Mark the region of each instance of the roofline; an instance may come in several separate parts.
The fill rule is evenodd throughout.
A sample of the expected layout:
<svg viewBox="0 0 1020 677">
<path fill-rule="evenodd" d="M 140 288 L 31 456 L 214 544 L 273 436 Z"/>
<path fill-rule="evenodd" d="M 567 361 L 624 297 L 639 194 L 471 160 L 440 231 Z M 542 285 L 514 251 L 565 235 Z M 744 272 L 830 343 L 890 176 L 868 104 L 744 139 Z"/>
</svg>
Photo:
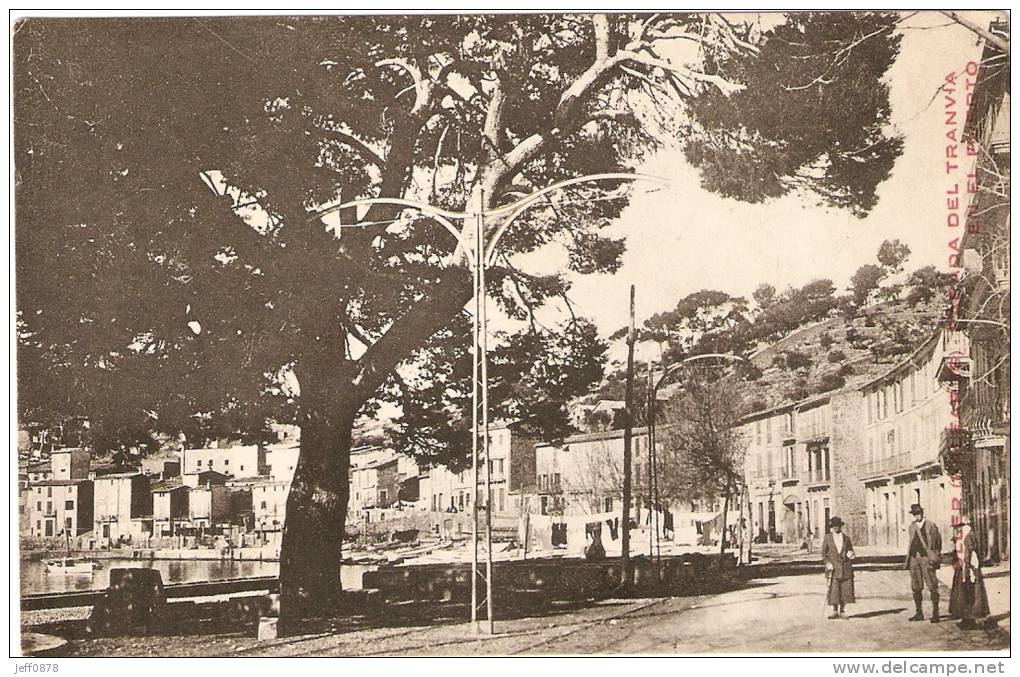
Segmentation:
<svg viewBox="0 0 1020 677">
<path fill-rule="evenodd" d="M 800 400 L 786 403 L 765 409 L 757 410 L 739 418 L 739 424 L 747 423 L 789 410 L 796 411 L 810 406 L 823 404 L 829 401 L 833 395 L 844 392 L 849 389 L 843 389 L 831 391 L 813 396 Z"/>
<path fill-rule="evenodd" d="M 76 486 L 83 483 L 92 482 L 92 480 L 86 479 L 73 479 L 69 480 L 42 480 L 29 484 L 30 487 L 35 486 Z"/>
<path fill-rule="evenodd" d="M 916 366 L 912 363 L 916 357 L 929 349 L 933 350 L 937 343 L 944 333 L 945 329 L 940 325 L 930 337 L 926 340 L 906 358 L 881 375 L 869 381 L 865 382 L 854 387 L 854 390 L 863 391 L 888 379 L 902 368 L 908 366 Z"/>
</svg>

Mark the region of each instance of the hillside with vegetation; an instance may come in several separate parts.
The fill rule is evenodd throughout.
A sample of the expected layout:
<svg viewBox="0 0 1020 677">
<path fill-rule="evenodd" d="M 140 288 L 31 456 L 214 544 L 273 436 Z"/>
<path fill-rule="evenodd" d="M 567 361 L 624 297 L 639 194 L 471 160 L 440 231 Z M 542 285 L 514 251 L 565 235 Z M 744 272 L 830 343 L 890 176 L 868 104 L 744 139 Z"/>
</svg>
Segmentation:
<svg viewBox="0 0 1020 677">
<path fill-rule="evenodd" d="M 897 240 L 886 241 L 880 246 L 875 263 L 864 263 L 854 275 L 849 288 L 839 294 L 831 280 L 822 279 L 780 292 L 770 285 L 760 284 L 750 300 L 715 290 L 699 290 L 680 299 L 674 309 L 650 317 L 638 331 L 638 341 L 655 341 L 661 348 L 665 364 L 673 364 L 687 357 L 707 353 L 727 353 L 741 356 L 749 360 L 730 371 L 745 383 L 743 408 L 748 412 L 769 408 L 857 385 L 873 379 L 907 357 L 935 329 L 945 313 L 950 278 L 930 265 L 908 273 L 904 270 L 911 250 Z M 609 373 L 597 390 L 586 398 L 587 403 L 602 399 L 623 400 L 625 375 L 618 369 Z M 645 402 L 647 367 L 640 366 L 635 387 L 637 402 Z M 626 333 L 623 329 L 610 337 L 624 341 Z M 644 420 L 643 407 L 638 404 L 638 418 Z"/>
</svg>

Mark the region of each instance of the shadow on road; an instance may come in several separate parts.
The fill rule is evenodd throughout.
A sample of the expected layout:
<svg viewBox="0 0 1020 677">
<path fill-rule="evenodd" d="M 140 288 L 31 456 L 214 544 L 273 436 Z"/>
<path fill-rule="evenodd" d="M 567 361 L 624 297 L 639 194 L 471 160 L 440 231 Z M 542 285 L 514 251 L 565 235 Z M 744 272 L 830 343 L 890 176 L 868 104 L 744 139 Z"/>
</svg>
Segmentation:
<svg viewBox="0 0 1020 677">
<path fill-rule="evenodd" d="M 885 615 L 898 614 L 908 610 L 905 608 L 901 607 L 899 608 L 878 610 L 874 611 L 851 615 L 846 618 L 850 619 L 866 619 Z"/>
</svg>

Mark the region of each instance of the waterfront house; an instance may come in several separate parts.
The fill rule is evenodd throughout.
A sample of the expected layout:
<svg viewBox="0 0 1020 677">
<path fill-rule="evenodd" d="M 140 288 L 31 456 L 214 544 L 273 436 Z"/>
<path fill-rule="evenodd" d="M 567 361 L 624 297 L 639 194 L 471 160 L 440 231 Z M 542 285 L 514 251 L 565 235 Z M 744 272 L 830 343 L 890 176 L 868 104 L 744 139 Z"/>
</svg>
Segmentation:
<svg viewBox="0 0 1020 677">
<path fill-rule="evenodd" d="M 99 476 L 94 479 L 94 530 L 97 539 L 110 545 L 125 542 L 132 542 L 150 535 L 152 531 L 153 502 L 149 478 L 137 472 L 128 472 Z"/>
<path fill-rule="evenodd" d="M 490 426 L 488 469 L 494 516 L 516 519 L 520 512 L 520 491 L 534 486 L 535 446 L 531 441 L 513 436 L 508 424 L 498 423 Z M 465 469 L 454 472 L 443 466 L 436 466 L 423 473 L 419 481 L 419 503 L 422 509 L 434 512 L 462 512 L 470 509 L 473 492 L 472 487 L 473 472 L 469 464 Z M 485 464 L 483 459 L 479 467 L 479 494 L 484 505 Z"/>
<path fill-rule="evenodd" d="M 231 492 L 225 485 L 209 483 L 189 489 L 188 495 L 188 518 L 193 528 L 205 529 L 209 530 L 231 524 Z"/>
<path fill-rule="evenodd" d="M 241 446 L 234 446 L 194 449 L 185 449 L 182 453 L 182 474 L 191 475 L 210 470 L 217 471 L 228 477 L 244 477 L 265 474 L 266 470 L 266 453 L 264 449 L 255 445 Z"/>
<path fill-rule="evenodd" d="M 76 480 L 44 480 L 24 488 L 20 492 L 24 499 L 24 523 L 28 535 L 39 538 L 65 536 L 75 537 L 93 529 L 93 511 L 94 489 L 93 482 L 87 479 Z"/>
<path fill-rule="evenodd" d="M 536 494 L 537 504 L 530 510 L 544 514 L 580 515 L 610 512 L 622 508 L 624 430 L 608 430 L 571 436 L 558 445 L 540 444 L 535 449 Z M 633 482 L 632 505 L 635 509 L 647 501 L 648 429 L 641 427 L 633 429 L 632 446 L 632 472 Z"/>
<path fill-rule="evenodd" d="M 82 448 L 63 448 L 52 451 L 50 459 L 51 469 L 51 478 L 55 480 L 79 480 L 88 478 L 90 470 L 90 453 Z"/>
<path fill-rule="evenodd" d="M 297 464 L 300 448 L 300 442 L 290 439 L 286 441 L 271 444 L 266 447 L 265 456 L 269 477 L 276 481 L 285 482 L 289 484 L 292 480 Z"/>
<path fill-rule="evenodd" d="M 399 460 L 393 451 L 384 456 L 375 458 L 361 457 L 352 457 L 349 479 L 350 488 L 349 507 L 350 512 L 359 512 L 364 509 L 388 507 L 397 501 L 400 487 L 398 470 Z"/>
<path fill-rule="evenodd" d="M 290 486 L 289 482 L 276 481 L 270 478 L 258 478 L 246 483 L 250 490 L 252 512 L 255 530 L 262 532 L 281 532 L 286 518 L 286 505 Z"/>
<path fill-rule="evenodd" d="M 189 487 L 183 485 L 179 477 L 160 481 L 152 485 L 153 499 L 153 535 L 159 537 L 176 535 L 182 526 L 187 526 L 190 519 L 189 504 Z"/>
</svg>

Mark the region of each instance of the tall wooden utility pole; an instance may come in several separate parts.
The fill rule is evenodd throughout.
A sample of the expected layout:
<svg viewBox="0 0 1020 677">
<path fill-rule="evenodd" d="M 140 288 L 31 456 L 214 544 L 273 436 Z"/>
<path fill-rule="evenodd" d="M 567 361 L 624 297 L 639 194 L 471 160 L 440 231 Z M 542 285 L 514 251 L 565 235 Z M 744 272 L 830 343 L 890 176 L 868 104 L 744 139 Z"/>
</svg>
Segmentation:
<svg viewBox="0 0 1020 677">
<path fill-rule="evenodd" d="M 647 380 L 645 409 L 646 413 L 645 419 L 647 441 L 646 446 L 647 486 L 647 500 L 650 510 L 648 523 L 649 529 L 649 558 L 654 557 L 654 541 L 657 537 L 658 522 L 657 517 L 657 510 L 653 488 L 654 455 L 653 450 L 653 428 L 650 418 L 655 413 L 651 402 L 653 395 L 653 362 L 649 358 Z"/>
<path fill-rule="evenodd" d="M 630 514 L 632 471 L 632 440 L 633 406 L 634 354 L 635 344 L 635 287 L 631 284 L 630 291 L 630 310 L 629 329 L 627 338 L 628 352 L 626 379 L 624 447 L 623 456 L 623 467 L 622 550 L 622 568 L 621 585 L 625 588 L 629 588 L 633 580 L 630 563 Z"/>
</svg>

